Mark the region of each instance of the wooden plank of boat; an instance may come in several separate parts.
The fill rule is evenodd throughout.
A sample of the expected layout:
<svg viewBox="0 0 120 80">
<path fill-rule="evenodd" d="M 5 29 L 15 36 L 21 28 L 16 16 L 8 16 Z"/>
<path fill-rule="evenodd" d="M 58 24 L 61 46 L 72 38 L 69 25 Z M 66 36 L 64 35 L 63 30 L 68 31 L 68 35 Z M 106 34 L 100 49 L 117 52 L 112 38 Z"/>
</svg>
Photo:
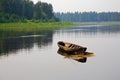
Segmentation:
<svg viewBox="0 0 120 80">
<path fill-rule="evenodd" d="M 65 51 L 77 51 L 84 52 L 88 49 L 87 48 L 82 46 L 71 43 L 60 41 L 57 43 L 59 48 L 63 49 Z"/>
</svg>

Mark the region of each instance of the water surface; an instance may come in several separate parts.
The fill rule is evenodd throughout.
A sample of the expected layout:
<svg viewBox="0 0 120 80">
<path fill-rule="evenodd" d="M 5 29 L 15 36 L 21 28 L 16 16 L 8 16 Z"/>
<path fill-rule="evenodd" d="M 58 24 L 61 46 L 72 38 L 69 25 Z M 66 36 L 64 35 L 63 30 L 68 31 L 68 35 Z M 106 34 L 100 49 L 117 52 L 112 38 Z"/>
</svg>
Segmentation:
<svg viewBox="0 0 120 80">
<path fill-rule="evenodd" d="M 8 38 L 0 39 L 0 80 L 119 80 L 120 78 L 119 73 L 120 75 L 120 69 L 119 71 L 120 65 L 120 49 L 120 43 L 119 45 L 120 39 L 120 25 L 111 25 L 107 24 L 109 25 L 87 25 L 77 26 L 67 29 L 56 30 L 56 31 L 47 33 L 50 35 L 45 35 L 39 34 L 36 36 L 25 36 L 27 35 L 20 37 Z M 83 63 L 70 59 L 66 58 L 63 56 L 57 53 L 58 49 L 57 44 L 58 41 L 66 41 L 77 44 L 87 47 L 87 52 L 92 52 L 96 54 L 96 56 L 94 57 L 87 58 L 87 62 Z"/>
</svg>

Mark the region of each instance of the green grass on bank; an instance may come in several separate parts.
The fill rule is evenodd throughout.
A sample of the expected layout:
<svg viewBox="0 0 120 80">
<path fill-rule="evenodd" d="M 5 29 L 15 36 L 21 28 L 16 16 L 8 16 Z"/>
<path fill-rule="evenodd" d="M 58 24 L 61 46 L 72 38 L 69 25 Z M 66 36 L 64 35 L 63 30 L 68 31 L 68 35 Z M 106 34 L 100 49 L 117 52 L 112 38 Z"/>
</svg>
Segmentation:
<svg viewBox="0 0 120 80">
<path fill-rule="evenodd" d="M 67 23 L 57 22 L 50 22 L 42 23 L 44 22 L 37 23 L 31 22 L 27 22 L 25 23 L 0 23 L 0 30 L 11 30 L 22 31 L 20 30 L 25 31 L 33 30 L 31 31 L 36 30 L 53 30 L 61 28 L 63 28 L 74 25 L 73 23 L 69 23 L 65 22 Z"/>
<path fill-rule="evenodd" d="M 42 32 L 49 31 L 53 31 L 61 28 L 65 28 L 75 25 L 73 23 L 69 23 L 65 22 L 66 23 L 60 22 L 36 22 L 38 23 L 34 22 L 28 22 L 24 23 L 18 22 L 16 23 L 0 23 L 0 37 L 6 37 L 10 36 L 8 37 L 15 36 L 30 35 L 44 33 Z"/>
</svg>

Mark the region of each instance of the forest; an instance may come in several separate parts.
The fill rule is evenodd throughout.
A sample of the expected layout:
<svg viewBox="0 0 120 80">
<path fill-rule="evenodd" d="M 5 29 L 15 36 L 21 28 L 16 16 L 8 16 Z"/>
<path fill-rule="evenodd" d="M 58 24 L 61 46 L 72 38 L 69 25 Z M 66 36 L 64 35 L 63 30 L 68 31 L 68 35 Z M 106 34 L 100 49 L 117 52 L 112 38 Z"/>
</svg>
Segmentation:
<svg viewBox="0 0 120 80">
<path fill-rule="evenodd" d="M 100 13 L 96 12 L 73 12 L 75 13 L 71 12 L 63 13 L 58 12 L 53 14 L 61 21 L 64 22 L 94 22 L 109 21 L 120 21 L 120 12 L 98 12 Z"/>
<path fill-rule="evenodd" d="M 53 9 L 52 5 L 44 2 L 39 1 L 35 4 L 30 0 L 0 0 L 0 23 L 16 22 L 20 21 L 33 20 L 49 21 L 55 21 L 57 20 L 54 15 L 53 10 Z"/>
<path fill-rule="evenodd" d="M 0 0 L 0 23 L 18 22 L 24 22 L 28 20 L 35 21 L 35 22 L 39 21 L 50 22 L 56 21 L 67 22 L 93 22 L 110 21 L 120 21 L 120 12 L 93 12 L 95 11 L 91 12 L 69 12 L 65 13 L 61 12 L 62 13 L 58 12 L 53 12 L 53 9 L 52 4 L 47 4 L 49 3 L 39 1 L 35 4 L 34 5 L 33 1 L 29 0 Z"/>
</svg>

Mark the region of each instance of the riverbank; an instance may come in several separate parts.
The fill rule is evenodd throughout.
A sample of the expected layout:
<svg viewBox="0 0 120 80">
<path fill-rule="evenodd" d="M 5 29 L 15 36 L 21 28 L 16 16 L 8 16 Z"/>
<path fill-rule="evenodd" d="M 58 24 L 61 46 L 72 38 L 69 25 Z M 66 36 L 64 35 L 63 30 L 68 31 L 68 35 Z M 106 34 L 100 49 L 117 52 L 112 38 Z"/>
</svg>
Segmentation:
<svg viewBox="0 0 120 80">
<path fill-rule="evenodd" d="M 47 33 L 61 28 L 66 28 L 76 25 L 93 25 L 97 24 L 106 25 L 120 25 L 120 22 L 119 21 L 111 22 L 80 22 L 76 23 L 68 22 L 35 22 L 27 21 L 29 22 L 24 22 L 10 23 L 0 23 L 0 38 L 9 37 L 23 36 L 28 35 L 38 35 L 44 34 L 46 35 L 50 33 Z"/>
<path fill-rule="evenodd" d="M 3 37 L 19 36 L 28 35 L 40 34 L 47 31 L 53 31 L 57 29 L 70 27 L 71 26 L 76 25 L 74 23 L 70 23 L 64 22 L 66 23 L 62 22 L 26 22 L 24 23 L 18 22 L 16 23 L 0 23 L 0 38 Z"/>
<path fill-rule="evenodd" d="M 23 22 L 19 22 L 17 23 L 0 23 L 0 30 L 3 30 L 1 29 L 6 30 L 11 30 L 11 29 L 20 31 L 21 30 L 35 30 L 33 29 L 40 30 L 53 30 L 61 28 L 63 28 L 74 25 L 73 23 L 65 22 L 40 22 L 36 23 L 34 22 L 29 22 L 21 23 Z"/>
</svg>

